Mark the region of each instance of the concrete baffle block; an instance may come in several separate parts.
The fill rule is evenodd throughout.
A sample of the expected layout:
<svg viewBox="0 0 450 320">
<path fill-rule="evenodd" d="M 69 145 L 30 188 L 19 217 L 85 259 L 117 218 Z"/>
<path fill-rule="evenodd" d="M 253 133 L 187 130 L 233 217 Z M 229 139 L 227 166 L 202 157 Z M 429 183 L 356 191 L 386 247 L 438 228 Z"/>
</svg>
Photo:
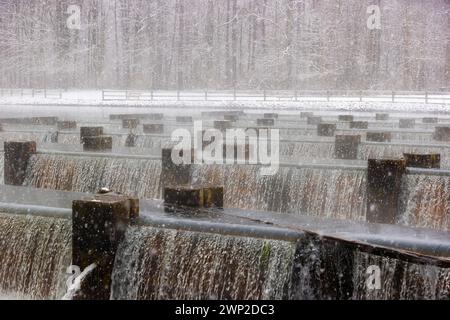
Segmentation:
<svg viewBox="0 0 450 320">
<path fill-rule="evenodd" d="M 439 127 L 435 127 L 435 130 L 433 135 L 433 139 L 437 141 L 442 141 L 449 142 L 450 140 L 450 126 L 437 126 Z"/>
<path fill-rule="evenodd" d="M 351 121 L 349 124 L 349 128 L 352 129 L 368 129 L 368 122 L 366 121 Z"/>
<path fill-rule="evenodd" d="M 366 135 L 366 141 L 375 142 L 391 142 L 392 138 L 392 134 L 389 132 L 377 132 L 373 131 L 371 132 L 367 132 Z"/>
<path fill-rule="evenodd" d="M 122 119 L 122 128 L 125 129 L 136 129 L 138 127 L 139 123 L 139 119 L 134 119 L 130 118 L 128 119 Z"/>
<path fill-rule="evenodd" d="M 137 199 L 132 199 L 122 195 L 106 193 L 108 194 L 96 195 L 86 199 L 73 201 L 72 206 L 72 264 L 78 266 L 82 271 L 92 264 L 96 265 L 94 269 L 85 277 L 81 284 L 81 288 L 75 295 L 75 300 L 109 300 L 111 292 L 111 278 L 114 265 L 114 261 L 118 246 L 123 239 L 125 232 L 131 221 L 137 217 L 139 213 L 139 204 Z"/>
<path fill-rule="evenodd" d="M 278 116 L 280 116 L 276 113 L 264 113 L 263 116 L 263 118 L 268 119 L 278 119 Z"/>
<path fill-rule="evenodd" d="M 222 131 L 233 128 L 232 127 L 232 123 L 231 121 L 223 120 L 216 120 L 218 121 L 214 121 L 213 125 L 215 129 Z"/>
<path fill-rule="evenodd" d="M 112 137 L 110 136 L 105 136 L 101 135 L 103 136 L 87 136 L 83 138 L 83 150 L 92 152 L 99 151 L 111 151 L 112 149 Z"/>
<path fill-rule="evenodd" d="M 31 118 L 31 122 L 32 124 L 41 125 L 56 125 L 59 118 L 50 116 L 51 117 L 33 117 Z"/>
<path fill-rule="evenodd" d="M 369 159 L 368 162 L 367 187 L 367 209 L 366 218 L 368 222 L 394 224 L 396 222 L 399 215 L 398 211 L 399 207 L 399 199 L 402 177 L 406 170 L 406 161 L 403 159 Z"/>
<path fill-rule="evenodd" d="M 317 135 L 320 136 L 330 137 L 334 136 L 337 126 L 335 123 L 319 123 L 317 126 Z"/>
<path fill-rule="evenodd" d="M 223 187 L 203 187 L 179 186 L 177 187 L 165 187 L 163 196 L 164 200 L 164 207 L 166 212 L 172 212 L 186 210 L 192 209 L 211 208 L 223 208 Z"/>
<path fill-rule="evenodd" d="M 176 118 L 176 122 L 179 123 L 191 123 L 193 122 L 193 118 L 190 116 L 177 116 Z"/>
<path fill-rule="evenodd" d="M 411 129 L 415 127 L 415 119 L 410 119 L 407 118 L 403 119 L 399 119 L 399 128 L 402 129 Z"/>
<path fill-rule="evenodd" d="M 361 142 L 361 135 L 336 135 L 335 140 L 334 157 L 337 159 L 357 159 L 359 146 Z"/>
<path fill-rule="evenodd" d="M 58 121 L 57 124 L 57 129 L 60 130 L 73 130 L 77 128 L 77 122 L 75 121 Z"/>
<path fill-rule="evenodd" d="M 164 116 L 164 114 L 162 113 L 151 113 L 145 118 L 151 120 L 155 120 L 156 122 L 156 120 L 160 121 L 163 120 Z"/>
<path fill-rule="evenodd" d="M 318 125 L 320 122 L 321 124 L 322 118 L 319 116 L 311 116 L 307 117 L 307 125 Z"/>
<path fill-rule="evenodd" d="M 375 118 L 378 121 L 385 121 L 389 119 L 389 114 L 385 113 L 376 113 Z"/>
<path fill-rule="evenodd" d="M 257 125 L 260 126 L 274 126 L 275 122 L 275 120 L 271 118 L 263 118 L 255 120 L 257 121 Z"/>
<path fill-rule="evenodd" d="M 432 169 L 439 169 L 440 167 L 440 161 L 441 159 L 440 154 L 420 154 L 404 153 L 403 156 L 406 162 L 406 166 L 409 167 L 423 168 Z"/>
<path fill-rule="evenodd" d="M 223 116 L 224 120 L 235 122 L 239 120 L 239 116 L 234 114 L 226 114 Z"/>
<path fill-rule="evenodd" d="M 86 137 L 99 136 L 103 135 L 103 127 L 80 127 L 80 141 L 82 145 L 84 141 L 85 136 Z"/>
<path fill-rule="evenodd" d="M 426 117 L 422 118 L 422 123 L 427 124 L 434 124 L 438 123 L 438 118 L 436 117 Z"/>
<path fill-rule="evenodd" d="M 26 176 L 26 172 L 29 162 L 30 158 L 36 153 L 36 142 L 32 141 L 4 141 L 4 183 L 7 185 L 14 185 L 18 186 L 23 185 Z"/>
<path fill-rule="evenodd" d="M 354 120 L 354 116 L 352 115 L 338 115 L 338 120 L 341 121 L 349 121 L 349 122 Z"/>
<path fill-rule="evenodd" d="M 172 148 L 162 148 L 162 166 L 161 177 L 160 181 L 162 186 L 177 186 L 189 184 L 191 183 L 192 166 L 194 155 L 194 150 L 191 150 L 191 164 L 175 164 L 172 160 Z M 180 153 L 182 157 L 182 150 Z"/>
<path fill-rule="evenodd" d="M 300 118 L 304 118 L 313 117 L 314 115 L 314 113 L 312 112 L 300 112 Z"/>
<path fill-rule="evenodd" d="M 143 132 L 146 134 L 163 134 L 164 132 L 164 124 L 143 124 Z"/>
<path fill-rule="evenodd" d="M 125 143 L 125 146 L 128 147 L 135 147 L 137 136 L 135 134 L 131 133 L 130 132 L 127 136 Z"/>
</svg>

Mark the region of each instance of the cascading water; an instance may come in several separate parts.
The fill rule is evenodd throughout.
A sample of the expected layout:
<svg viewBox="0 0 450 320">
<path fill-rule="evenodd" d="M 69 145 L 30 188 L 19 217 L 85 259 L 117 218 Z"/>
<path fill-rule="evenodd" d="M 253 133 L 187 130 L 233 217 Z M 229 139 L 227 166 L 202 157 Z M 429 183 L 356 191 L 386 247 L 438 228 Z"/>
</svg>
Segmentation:
<svg viewBox="0 0 450 320">
<path fill-rule="evenodd" d="M 0 296 L 19 298 L 42 299 L 54 299 L 61 298 L 65 292 L 65 270 L 71 263 L 71 229 L 69 219 L 45 218 L 33 216 L 23 216 L 4 214 L 0 214 Z"/>
<path fill-rule="evenodd" d="M 4 184 L 4 152 L 2 151 L 0 151 L 0 184 Z"/>
<path fill-rule="evenodd" d="M 136 196 L 142 198 L 160 198 L 160 176 L 161 166 L 160 161 L 143 159 L 92 157 L 81 156 L 79 157 L 70 157 L 62 155 L 46 154 L 39 154 L 32 157 L 29 164 L 24 185 L 32 186 L 38 188 L 45 188 L 52 189 L 94 193 L 103 187 L 132 196 Z"/>
<path fill-rule="evenodd" d="M 334 143 L 328 142 L 319 142 L 321 143 L 313 142 L 285 142 L 280 144 L 280 156 L 290 157 L 294 160 L 298 161 L 298 159 L 332 159 L 334 156 Z"/>
<path fill-rule="evenodd" d="M 289 242 L 248 238 L 146 227 L 139 228 L 133 227 L 127 231 L 126 236 L 117 253 L 113 275 L 113 299 L 280 299 L 285 297 L 287 287 L 291 275 L 295 244 Z"/>
<path fill-rule="evenodd" d="M 366 213 L 366 170 L 300 167 L 281 167 L 274 176 L 264 176 L 260 174 L 260 166 L 242 165 L 204 165 L 193 167 L 193 184 L 224 185 L 224 207 L 256 210 L 273 211 L 282 213 L 308 215 L 312 216 L 365 221 Z M 24 184 L 35 187 L 84 192 L 96 192 L 102 187 L 107 187 L 115 191 L 142 198 L 161 198 L 160 179 L 161 165 L 159 160 L 92 157 L 72 157 L 61 155 L 39 154 L 31 158 Z M 450 230 L 449 210 L 450 184 L 448 177 L 424 175 L 405 175 L 403 179 L 401 201 L 398 223 L 409 226 Z"/>
<path fill-rule="evenodd" d="M 450 299 L 450 269 L 446 269 L 431 265 L 424 265 L 402 261 L 392 258 L 379 256 L 361 252 L 355 252 L 354 273 L 354 289 L 352 299 L 360 300 L 364 299 L 377 300 L 402 300 L 406 299 L 411 300 L 419 299 L 436 300 Z M 376 266 L 380 268 L 380 280 L 381 289 L 376 290 L 367 286 L 367 268 L 370 266 Z"/>
<path fill-rule="evenodd" d="M 288 167 L 281 167 L 274 176 L 262 176 L 259 171 L 261 167 L 242 165 L 225 166 L 213 165 L 195 167 L 193 183 L 210 183 L 214 185 L 224 185 L 224 202 L 226 207 L 262 210 L 344 219 L 365 220 L 366 174 L 365 170 L 350 170 Z"/>
<path fill-rule="evenodd" d="M 10 140 L 14 141 L 21 140 L 35 141 L 38 143 L 55 143 L 58 135 L 58 132 L 54 131 L 41 131 L 39 132 L 2 132 L 1 135 L 1 139 L 5 141 L 9 141 Z"/>
<path fill-rule="evenodd" d="M 301 241 L 297 250 L 293 279 L 290 286 L 291 298 L 296 299 L 353 299 L 357 300 L 366 299 L 450 299 L 450 268 L 439 267 L 432 264 L 408 261 L 405 256 L 389 257 L 383 254 L 379 255 L 362 251 L 353 245 L 349 246 L 337 241 L 332 241 L 313 236 L 305 238 Z M 378 277 L 373 270 L 380 270 L 378 279 L 369 277 L 373 275 Z M 379 279 L 379 288 L 375 285 Z"/>
<path fill-rule="evenodd" d="M 157 137 L 149 135 L 137 135 L 135 142 L 135 147 L 142 148 L 148 148 L 153 149 L 151 148 L 156 148 L 160 149 L 163 145 L 164 138 L 162 137 Z"/>
<path fill-rule="evenodd" d="M 79 145 L 81 142 L 79 133 L 69 133 L 59 132 L 57 142 L 60 144 L 64 144 Z M 122 147 L 126 145 L 127 134 L 123 134 L 121 135 L 113 134 L 115 135 L 111 135 L 112 139 L 112 143 L 114 147 Z"/>
<path fill-rule="evenodd" d="M 450 230 L 450 177 L 446 176 L 428 175 L 417 175 L 404 175 L 402 182 L 402 193 L 400 197 L 400 209 L 402 213 L 399 218 L 399 222 L 404 225 L 445 230 Z"/>
<path fill-rule="evenodd" d="M 70 144 L 79 145 L 80 143 L 80 134 L 78 133 L 71 133 L 59 132 L 58 139 L 58 143 L 61 144 Z"/>
<path fill-rule="evenodd" d="M 445 168 L 450 169 L 450 156 L 448 148 L 429 147 L 417 146 L 396 145 L 378 144 L 370 143 L 372 144 L 366 144 L 364 143 L 359 146 L 359 153 L 358 158 L 361 159 L 377 158 L 377 159 L 385 157 L 398 158 L 403 156 L 403 153 L 415 153 L 420 154 L 437 153 L 441 155 L 441 168 Z"/>
<path fill-rule="evenodd" d="M 392 138 L 396 140 L 403 140 L 408 141 L 423 142 L 428 143 L 433 140 L 433 133 L 417 132 L 392 132 Z"/>
</svg>

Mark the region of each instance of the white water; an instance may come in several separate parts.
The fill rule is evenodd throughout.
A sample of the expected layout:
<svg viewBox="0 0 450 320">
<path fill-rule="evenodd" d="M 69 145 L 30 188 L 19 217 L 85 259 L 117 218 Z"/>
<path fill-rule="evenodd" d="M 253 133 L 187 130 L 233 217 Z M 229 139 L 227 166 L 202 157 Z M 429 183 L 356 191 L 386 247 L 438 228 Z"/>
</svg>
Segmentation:
<svg viewBox="0 0 450 320">
<path fill-rule="evenodd" d="M 139 228 L 128 228 L 124 242 L 120 246 L 116 258 L 113 276 L 113 299 L 282 299 L 285 287 L 290 279 L 295 245 L 288 242 L 228 236 L 145 227 Z"/>
<path fill-rule="evenodd" d="M 83 156 L 77 157 L 72 157 L 61 155 L 39 154 L 31 158 L 27 171 L 27 175 L 24 184 L 38 188 L 42 188 L 95 193 L 103 187 L 132 196 L 137 196 L 141 198 L 160 198 L 159 182 L 161 167 L 160 161 L 119 158 L 108 158 Z"/>
<path fill-rule="evenodd" d="M 70 265 L 71 255 L 71 237 L 70 224 L 68 220 L 52 218 L 44 218 L 32 216 L 20 216 L 0 214 L 0 292 L 2 297 L 14 299 L 57 299 L 63 296 L 65 289 L 65 281 L 64 276 L 65 268 Z"/>
<path fill-rule="evenodd" d="M 450 177 L 444 176 L 422 175 L 407 175 L 403 177 L 402 186 L 402 193 L 400 197 L 400 209 L 402 213 L 399 220 L 399 223 L 410 226 L 421 227 L 445 230 L 450 230 Z"/>
</svg>

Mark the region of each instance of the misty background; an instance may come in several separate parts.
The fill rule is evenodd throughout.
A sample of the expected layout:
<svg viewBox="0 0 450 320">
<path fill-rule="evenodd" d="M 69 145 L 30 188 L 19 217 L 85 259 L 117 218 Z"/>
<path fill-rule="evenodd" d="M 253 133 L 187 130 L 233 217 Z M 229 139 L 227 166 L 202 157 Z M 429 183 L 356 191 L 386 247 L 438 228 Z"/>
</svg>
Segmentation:
<svg viewBox="0 0 450 320">
<path fill-rule="evenodd" d="M 332 0 L 83 0 L 79 1 L 69 0 L 0 0 L 0 87 L 17 87 L 165 89 L 367 89 L 412 90 L 450 90 L 450 0 Z M 369 5 L 379 5 L 381 12 L 381 29 L 370 30 L 367 26 Z M 81 29 L 70 29 L 67 26 L 69 4 L 81 7 Z"/>
</svg>

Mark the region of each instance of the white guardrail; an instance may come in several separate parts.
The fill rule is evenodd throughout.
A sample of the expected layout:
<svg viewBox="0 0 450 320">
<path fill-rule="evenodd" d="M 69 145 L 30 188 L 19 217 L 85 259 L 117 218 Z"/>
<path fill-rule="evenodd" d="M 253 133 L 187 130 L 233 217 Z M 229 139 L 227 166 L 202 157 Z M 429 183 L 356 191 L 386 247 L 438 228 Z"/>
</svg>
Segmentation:
<svg viewBox="0 0 450 320">
<path fill-rule="evenodd" d="M 142 90 L 102 90 L 102 101 L 118 100 L 131 101 L 292 101 L 358 101 L 362 102 L 366 101 L 381 102 L 406 102 L 427 103 L 450 104 L 450 93 L 442 92 L 426 92 L 398 91 L 348 91 L 330 90 L 326 91 L 300 90 L 261 90 L 257 91 L 251 90 L 203 90 L 175 91 L 153 90 L 148 91 Z"/>
<path fill-rule="evenodd" d="M 339 101 L 372 102 L 388 102 L 419 103 L 442 104 L 450 104 L 450 92 L 439 91 L 390 91 L 356 90 L 347 91 L 341 90 L 107 90 L 98 90 L 94 95 L 104 101 L 263 101 L 294 102 L 299 101 L 312 102 L 317 101 L 328 102 Z M 37 97 L 49 99 L 59 99 L 66 98 L 67 95 L 71 96 L 72 90 L 66 91 L 62 89 L 34 89 L 12 88 L 0 88 L 0 97 Z"/>
</svg>

